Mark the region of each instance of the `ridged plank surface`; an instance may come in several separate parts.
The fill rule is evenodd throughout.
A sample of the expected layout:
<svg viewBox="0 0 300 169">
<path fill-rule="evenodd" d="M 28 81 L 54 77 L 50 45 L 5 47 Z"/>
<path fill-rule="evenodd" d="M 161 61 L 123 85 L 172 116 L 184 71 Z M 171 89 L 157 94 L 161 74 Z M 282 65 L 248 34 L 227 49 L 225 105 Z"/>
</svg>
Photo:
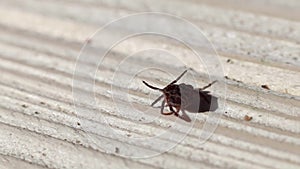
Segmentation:
<svg viewBox="0 0 300 169">
<path fill-rule="evenodd" d="M 292 0 L 258 1 L 253 2 L 229 0 L 223 2 L 215 1 L 135 1 L 103 1 L 37 0 L 13 0 L 0 2 L 0 139 L 0 168 L 178 168 L 300 168 L 300 57 L 300 25 L 297 8 L 300 3 Z M 171 77 L 159 72 L 146 73 L 135 77 L 129 87 L 114 83 L 115 68 L 125 57 L 146 47 L 162 48 L 177 56 L 189 67 L 193 68 L 197 87 L 205 86 L 209 82 L 204 67 L 198 66 L 194 60 L 185 60 L 192 52 L 176 43 L 169 43 L 165 38 L 152 36 L 129 39 L 114 48 L 114 53 L 104 59 L 103 64 L 95 74 L 95 90 L 91 91 L 86 88 L 89 76 L 83 72 L 78 75 L 80 87 L 75 89 L 84 97 L 93 91 L 98 105 L 83 100 L 78 106 L 86 113 L 78 113 L 74 107 L 73 80 L 77 57 L 82 46 L 94 31 L 108 22 L 126 15 L 144 11 L 167 12 L 184 18 L 201 28 L 204 34 L 214 45 L 219 55 L 220 63 L 224 69 L 224 77 L 214 74 L 223 80 L 208 89 L 221 100 L 226 99 L 226 109 L 217 111 L 221 114 L 218 128 L 205 144 L 199 144 L 202 128 L 209 117 L 209 112 L 198 114 L 194 125 L 183 141 L 179 142 L 175 138 L 185 133 L 190 124 L 172 116 L 159 116 L 159 109 L 149 109 L 149 93 L 152 99 L 159 94 L 151 91 L 140 82 L 144 80 L 163 87 L 186 68 L 174 59 L 157 59 L 150 54 L 140 58 L 132 58 L 126 67 L 129 71 L 121 71 L 117 73 L 126 80 L 134 77 L 136 72 L 152 65 L 158 65 L 173 73 Z M 137 137 L 152 137 L 167 130 L 173 137 L 159 138 L 157 142 L 175 144 L 175 147 L 166 152 L 157 144 L 147 145 L 142 142 L 132 142 L 131 139 Z M 127 91 L 131 104 L 140 110 L 150 110 L 141 117 L 129 111 L 127 96 L 117 94 L 115 100 L 111 99 L 111 87 Z M 128 150 L 121 148 L 125 145 L 130 149 L 148 153 L 158 153 L 159 155 L 147 158 L 127 158 L 118 156 Z M 137 26 L 121 26 L 117 29 L 109 30 L 103 38 L 112 38 L 120 32 L 132 32 Z M 87 69 L 93 67 L 97 64 L 88 60 L 84 60 L 79 62 Z M 114 131 L 127 139 L 116 138 L 112 130 L 107 130 L 108 125 Z M 98 49 L 88 51 L 91 56 L 97 57 Z M 188 76 L 181 81 L 188 83 L 193 81 Z M 244 115 L 252 116 L 252 121 L 245 121 Z M 97 39 L 89 45 L 101 44 L 101 40 Z M 175 120 L 178 126 L 171 130 L 169 129 Z M 120 114 L 115 103 L 124 108 Z M 212 55 L 203 49 L 201 55 Z M 260 85 L 268 85 L 270 90 L 263 89 Z M 193 119 L 197 114 L 187 113 Z M 222 83 L 226 85 L 226 94 L 223 90 Z M 291 10 L 290 15 L 283 12 Z M 246 7 L 240 3 L 249 3 Z M 152 123 L 142 123 L 149 120 Z"/>
</svg>

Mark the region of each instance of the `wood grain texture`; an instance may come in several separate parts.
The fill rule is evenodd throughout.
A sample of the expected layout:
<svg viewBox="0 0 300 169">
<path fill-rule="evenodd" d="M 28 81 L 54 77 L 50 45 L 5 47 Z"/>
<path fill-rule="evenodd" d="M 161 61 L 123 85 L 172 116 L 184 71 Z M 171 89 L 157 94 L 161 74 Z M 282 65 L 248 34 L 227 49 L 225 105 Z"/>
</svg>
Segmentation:
<svg viewBox="0 0 300 169">
<path fill-rule="evenodd" d="M 253 1 L 238 0 L 212 1 L 205 0 L 171 1 L 148 0 L 144 1 L 130 0 L 43 0 L 12 0 L 0 2 L 0 165 L 0 169 L 24 168 L 175 168 L 300 168 L 300 32 L 299 2 L 295 0 Z M 97 63 L 87 59 L 77 60 L 80 50 L 94 32 L 106 23 L 127 15 L 145 11 L 169 13 L 183 18 L 198 26 L 214 46 L 218 54 L 219 63 L 214 63 L 210 66 L 223 66 L 222 74 L 209 74 L 212 78 L 217 77 L 221 81 L 208 89 L 221 100 L 226 100 L 225 110 L 219 110 L 220 117 L 217 128 L 207 142 L 201 145 L 199 137 L 212 112 L 198 114 L 187 113 L 194 120 L 193 126 L 173 116 L 161 116 L 158 108 L 150 108 L 151 101 L 161 94 L 150 90 L 140 82 L 144 80 L 162 88 L 188 67 L 194 69 L 181 81 L 201 88 L 210 82 L 205 67 L 190 56 L 194 53 L 183 45 L 163 37 L 153 36 L 142 36 L 128 39 L 114 47 L 112 51 L 102 62 L 95 73 L 77 72 L 79 86 L 74 90 L 74 73 L 79 63 L 87 70 L 97 67 Z M 85 50 L 89 56 L 96 58 L 101 50 L 105 50 L 101 40 L 116 37 L 122 32 L 134 32 L 139 25 L 121 25 L 117 28 L 107 31 L 105 35 L 99 39 L 91 39 Z M 170 53 L 154 51 L 131 55 L 145 48 L 162 49 Z M 144 154 L 158 154 L 150 157 L 129 158 L 131 153 Z M 153 138 L 157 141 L 150 145 L 142 141 L 138 142 L 136 138 Z M 163 67 L 166 72 L 141 70 L 154 66 Z M 131 79 L 131 84 L 115 83 L 114 75 L 119 77 L 118 81 Z M 74 107 L 74 91 L 83 97 Z M 203 48 L 201 56 L 214 57 L 214 55 Z M 92 92 L 96 104 L 85 100 Z M 90 77 L 94 77 L 93 90 L 89 90 Z M 168 137 L 155 137 L 165 131 L 169 133 Z M 131 110 L 148 111 L 141 115 Z M 162 145 L 175 145 L 167 150 Z M 116 71 L 120 63 L 127 63 Z M 221 85 L 226 84 L 226 94 Z M 197 47 L 198 43 L 193 43 L 191 47 Z M 260 86 L 267 85 L 269 90 Z"/>
</svg>

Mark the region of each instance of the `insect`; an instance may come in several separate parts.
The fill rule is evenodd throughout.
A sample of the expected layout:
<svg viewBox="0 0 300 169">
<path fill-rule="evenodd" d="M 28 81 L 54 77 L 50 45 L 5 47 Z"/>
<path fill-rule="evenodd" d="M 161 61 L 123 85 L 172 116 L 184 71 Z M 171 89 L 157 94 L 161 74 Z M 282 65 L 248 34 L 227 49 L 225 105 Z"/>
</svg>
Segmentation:
<svg viewBox="0 0 300 169">
<path fill-rule="evenodd" d="M 202 112 L 210 110 L 211 106 L 212 100 L 216 101 L 216 97 L 212 96 L 209 91 L 202 91 L 209 87 L 217 81 L 214 81 L 206 86 L 202 88 L 195 88 L 191 85 L 183 83 L 177 84 L 176 84 L 182 77 L 187 71 L 186 69 L 182 74 L 169 84 L 165 87 L 162 89 L 153 86 L 144 81 L 143 82 L 146 86 L 152 89 L 157 90 L 163 93 L 163 94 L 154 101 L 151 105 L 152 106 L 153 106 L 159 101 L 163 98 L 164 98 L 161 104 L 161 114 L 165 115 L 169 115 L 174 114 L 179 117 L 179 112 L 181 109 L 184 114 L 185 114 L 184 110 L 187 110 L 191 112 Z M 164 107 L 169 107 L 170 112 L 164 112 Z M 213 109 L 217 109 L 216 105 L 215 103 Z"/>
</svg>

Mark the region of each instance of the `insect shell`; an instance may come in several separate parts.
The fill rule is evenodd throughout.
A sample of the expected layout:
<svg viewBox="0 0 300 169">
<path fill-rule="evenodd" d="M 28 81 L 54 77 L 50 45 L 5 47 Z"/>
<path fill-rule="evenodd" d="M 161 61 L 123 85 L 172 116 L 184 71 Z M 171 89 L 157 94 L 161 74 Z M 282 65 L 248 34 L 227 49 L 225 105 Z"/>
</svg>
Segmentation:
<svg viewBox="0 0 300 169">
<path fill-rule="evenodd" d="M 210 110 L 212 100 L 216 100 L 216 97 L 212 96 L 209 91 L 202 91 L 210 86 L 217 81 L 215 81 L 202 88 L 195 88 L 191 85 L 183 83 L 179 84 L 175 84 L 187 71 L 186 69 L 180 76 L 164 88 L 162 89 L 153 86 L 148 84 L 147 82 L 143 81 L 144 84 L 148 87 L 155 90 L 161 91 L 163 94 L 154 101 L 150 106 L 154 106 L 157 102 L 163 98 L 164 98 L 161 104 L 161 114 L 167 115 L 174 114 L 178 116 L 179 111 L 182 110 L 182 111 L 187 110 L 191 112 L 202 112 Z M 164 112 L 164 107 L 169 107 L 170 112 Z"/>
</svg>

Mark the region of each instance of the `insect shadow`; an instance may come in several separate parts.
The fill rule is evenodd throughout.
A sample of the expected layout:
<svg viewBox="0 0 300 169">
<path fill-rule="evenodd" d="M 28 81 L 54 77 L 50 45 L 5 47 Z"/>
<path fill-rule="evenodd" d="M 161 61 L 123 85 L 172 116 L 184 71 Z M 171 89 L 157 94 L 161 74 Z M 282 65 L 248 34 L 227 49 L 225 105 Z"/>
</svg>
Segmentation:
<svg viewBox="0 0 300 169">
<path fill-rule="evenodd" d="M 191 85 L 183 83 L 177 84 L 176 85 L 177 81 L 181 79 L 183 75 L 188 71 L 186 69 L 179 77 L 162 89 L 153 86 L 144 81 L 143 82 L 146 86 L 152 89 L 157 90 L 164 93 L 154 101 L 151 105 L 152 107 L 163 98 L 160 108 L 161 108 L 161 114 L 165 115 L 169 115 L 173 114 L 178 117 L 188 122 L 191 121 L 190 117 L 186 114 L 185 110 L 194 113 L 199 113 L 209 111 L 215 111 L 218 107 L 218 101 L 217 97 L 211 95 L 209 91 L 204 91 L 217 81 L 214 81 L 206 86 L 199 88 L 195 88 Z M 169 107 L 169 112 L 164 112 L 164 107 Z M 179 113 L 180 109 L 183 115 L 179 116 Z"/>
</svg>

